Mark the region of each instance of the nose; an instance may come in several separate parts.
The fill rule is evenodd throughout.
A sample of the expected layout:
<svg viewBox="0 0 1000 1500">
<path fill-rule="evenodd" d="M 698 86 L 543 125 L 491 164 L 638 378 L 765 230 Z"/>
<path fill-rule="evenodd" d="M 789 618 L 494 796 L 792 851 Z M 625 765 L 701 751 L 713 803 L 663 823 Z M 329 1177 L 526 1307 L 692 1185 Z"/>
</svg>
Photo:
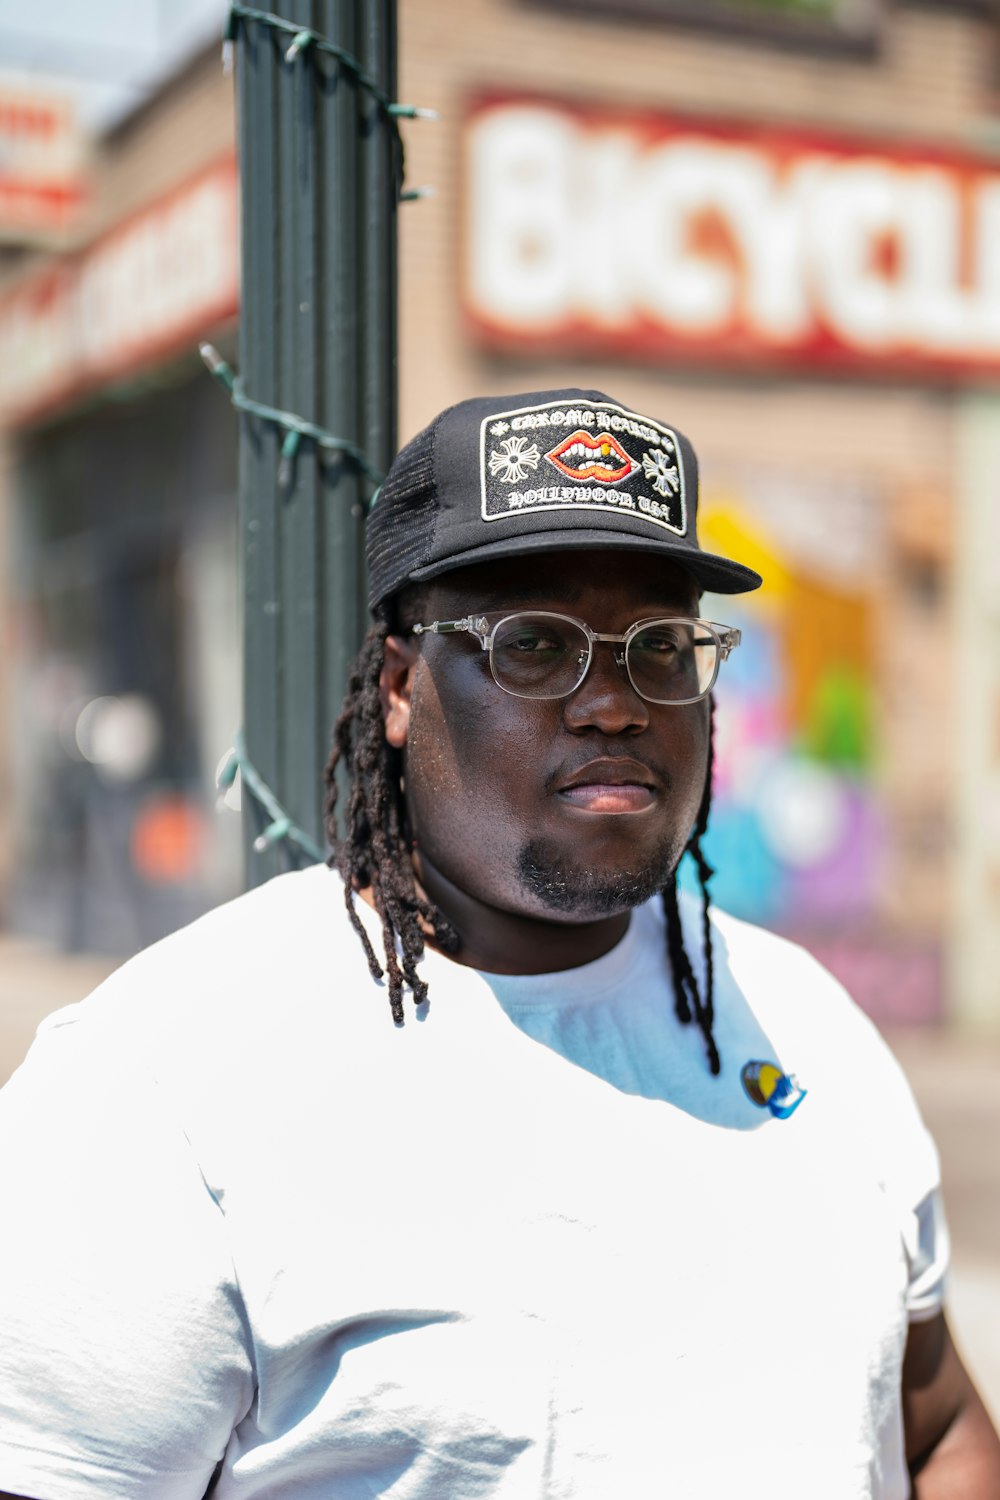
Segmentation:
<svg viewBox="0 0 1000 1500">
<path fill-rule="evenodd" d="M 625 667 L 623 647 L 611 643 L 595 642 L 589 667 L 582 683 L 564 701 L 564 722 L 573 733 L 595 728 L 607 736 L 639 732 L 649 725 L 649 705 L 637 694 L 630 681 Z"/>
</svg>

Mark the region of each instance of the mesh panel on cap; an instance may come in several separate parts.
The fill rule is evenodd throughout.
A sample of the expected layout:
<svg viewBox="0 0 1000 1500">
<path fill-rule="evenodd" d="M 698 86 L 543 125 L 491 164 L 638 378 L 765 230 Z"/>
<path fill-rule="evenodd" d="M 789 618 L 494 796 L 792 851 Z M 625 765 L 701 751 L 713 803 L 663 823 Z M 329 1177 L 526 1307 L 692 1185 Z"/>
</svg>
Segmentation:
<svg viewBox="0 0 1000 1500">
<path fill-rule="evenodd" d="M 369 605 L 373 608 L 401 587 L 413 571 L 421 567 L 430 556 L 438 507 L 434 476 L 434 451 L 436 436 L 442 413 L 400 450 L 382 487 L 367 524 L 367 555 L 369 579 Z"/>
</svg>

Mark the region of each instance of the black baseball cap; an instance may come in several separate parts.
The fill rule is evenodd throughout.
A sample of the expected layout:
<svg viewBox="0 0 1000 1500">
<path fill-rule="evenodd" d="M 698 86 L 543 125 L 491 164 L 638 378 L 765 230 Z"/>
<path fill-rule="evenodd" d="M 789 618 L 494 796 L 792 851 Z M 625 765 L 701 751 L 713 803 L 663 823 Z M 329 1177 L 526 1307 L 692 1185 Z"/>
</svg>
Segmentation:
<svg viewBox="0 0 1000 1500">
<path fill-rule="evenodd" d="M 366 524 L 370 605 L 373 609 L 409 582 L 428 580 L 458 568 L 503 557 L 566 549 L 615 549 L 658 554 L 686 568 L 704 589 L 728 595 L 758 589 L 763 579 L 744 564 L 701 550 L 697 536 L 698 469 L 693 447 L 682 433 L 616 402 L 602 392 L 567 388 L 465 400 L 445 410 L 399 452 L 374 502 Z"/>
</svg>

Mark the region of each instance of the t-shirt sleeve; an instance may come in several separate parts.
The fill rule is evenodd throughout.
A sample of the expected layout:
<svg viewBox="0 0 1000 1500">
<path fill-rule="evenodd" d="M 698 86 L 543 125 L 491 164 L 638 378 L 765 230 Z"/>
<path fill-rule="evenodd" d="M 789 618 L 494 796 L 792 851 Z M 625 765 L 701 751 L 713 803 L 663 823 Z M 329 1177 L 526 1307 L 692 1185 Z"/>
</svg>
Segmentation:
<svg viewBox="0 0 1000 1500">
<path fill-rule="evenodd" d="M 904 1240 L 910 1272 L 907 1296 L 907 1309 L 910 1322 L 924 1322 L 934 1317 L 943 1307 L 950 1257 L 950 1240 L 941 1191 L 933 1188 L 915 1209 L 909 1226 L 910 1234 Z"/>
<path fill-rule="evenodd" d="M 28 1058 L 0 1095 L 0 1201 L 4 1208 L 0 1246 L 0 1489 L 50 1500 L 142 1496 L 144 1500 L 184 1500 L 201 1497 L 254 1393 L 250 1340 L 227 1244 L 224 1215 L 202 1179 L 192 1147 L 156 1087 L 104 1044 L 99 1029 L 72 1019 L 44 1027 Z"/>
</svg>

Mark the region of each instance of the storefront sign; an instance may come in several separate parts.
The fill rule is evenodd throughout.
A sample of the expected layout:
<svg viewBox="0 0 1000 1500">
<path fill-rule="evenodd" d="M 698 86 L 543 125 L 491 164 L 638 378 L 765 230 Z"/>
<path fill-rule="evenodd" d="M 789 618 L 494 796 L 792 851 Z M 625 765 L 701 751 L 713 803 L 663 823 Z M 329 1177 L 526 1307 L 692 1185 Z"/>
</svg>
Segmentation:
<svg viewBox="0 0 1000 1500">
<path fill-rule="evenodd" d="M 20 284 L 0 304 L 0 416 L 8 422 L 26 419 L 98 384 L 141 370 L 177 352 L 239 310 L 236 163 L 231 155 L 146 208 L 85 251 Z"/>
<path fill-rule="evenodd" d="M 979 158 L 768 129 L 507 98 L 480 102 L 466 126 L 464 304 L 470 327 L 491 348 L 725 363 L 789 363 L 922 374 L 1000 373 L 1000 171 Z"/>
<path fill-rule="evenodd" d="M 83 149 L 71 102 L 64 97 L 0 85 L 0 240 L 21 243 L 62 235 L 76 216 L 83 199 Z"/>
</svg>

